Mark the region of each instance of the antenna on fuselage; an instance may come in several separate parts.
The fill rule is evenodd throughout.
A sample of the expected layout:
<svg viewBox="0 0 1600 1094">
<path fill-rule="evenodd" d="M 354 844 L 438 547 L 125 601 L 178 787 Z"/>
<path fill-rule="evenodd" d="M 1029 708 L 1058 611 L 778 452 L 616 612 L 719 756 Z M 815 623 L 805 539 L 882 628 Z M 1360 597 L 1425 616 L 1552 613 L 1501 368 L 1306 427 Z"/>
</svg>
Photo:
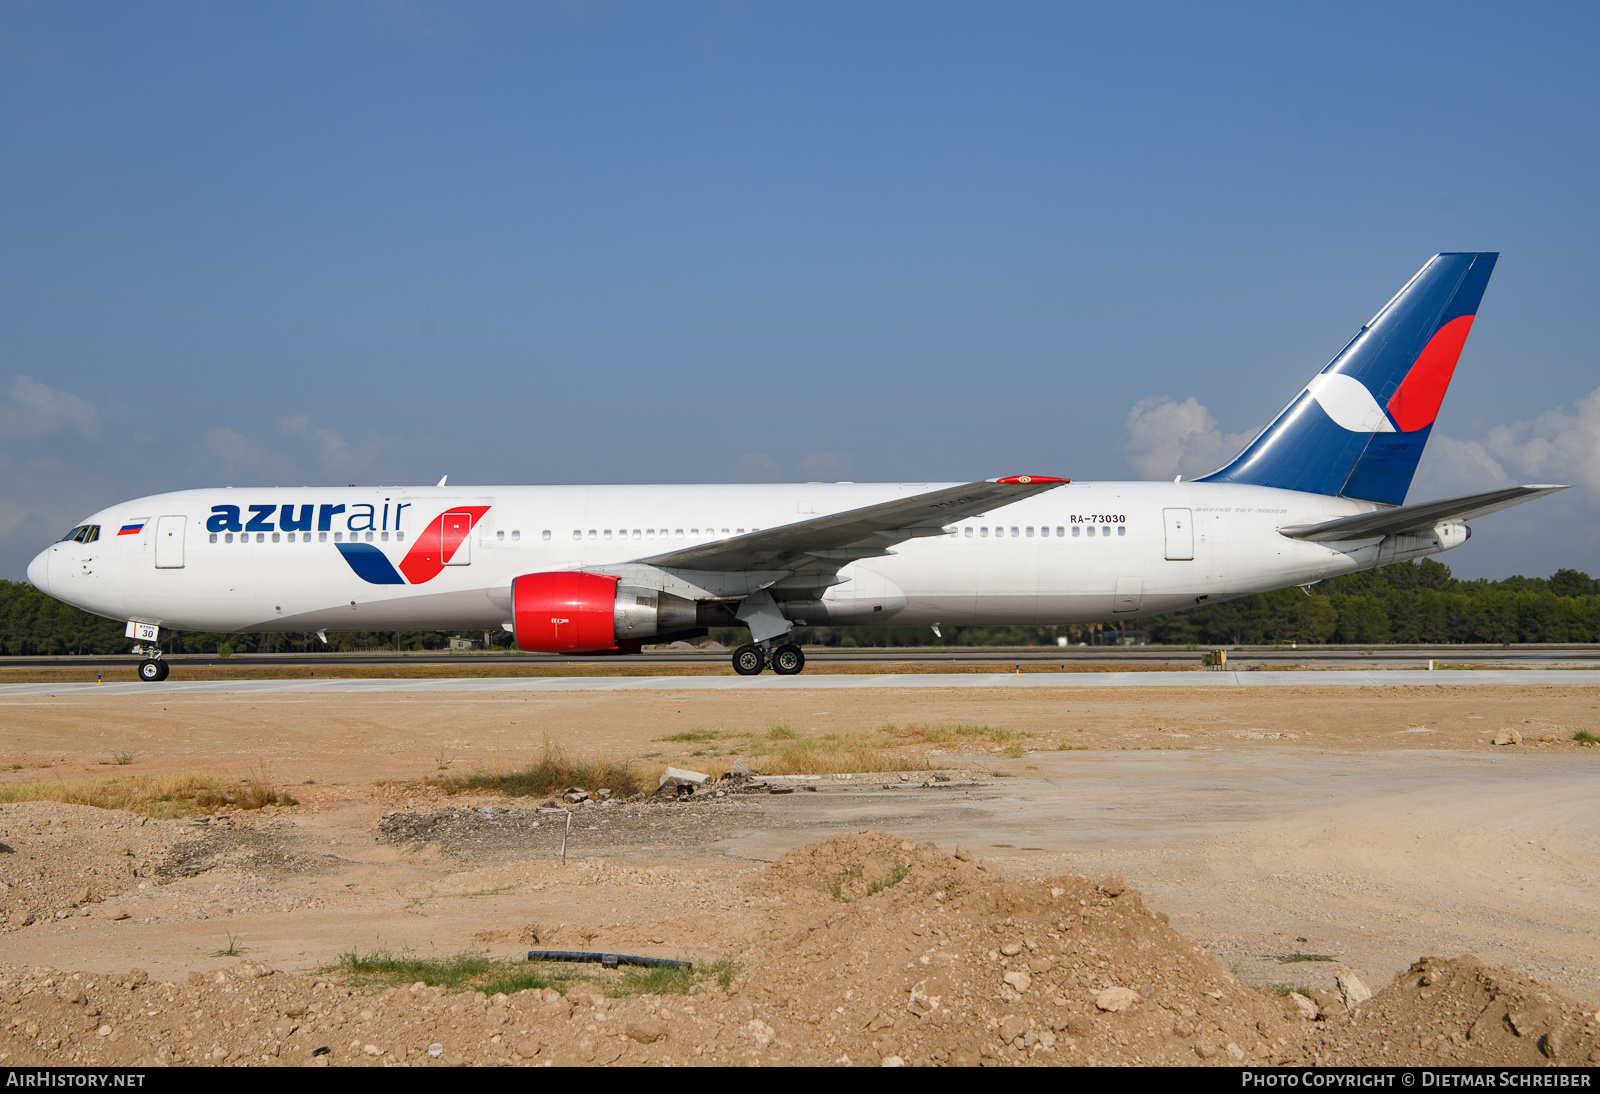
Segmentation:
<svg viewBox="0 0 1600 1094">
<path fill-rule="evenodd" d="M 448 473 L 438 481 L 437 487 L 445 487 L 448 477 Z"/>
</svg>

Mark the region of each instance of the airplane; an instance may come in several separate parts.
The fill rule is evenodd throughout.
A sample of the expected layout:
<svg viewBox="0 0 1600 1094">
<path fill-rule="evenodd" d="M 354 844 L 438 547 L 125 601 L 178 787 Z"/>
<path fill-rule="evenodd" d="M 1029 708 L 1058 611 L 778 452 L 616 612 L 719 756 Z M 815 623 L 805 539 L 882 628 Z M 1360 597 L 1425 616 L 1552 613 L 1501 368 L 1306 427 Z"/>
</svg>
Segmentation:
<svg viewBox="0 0 1600 1094">
<path fill-rule="evenodd" d="M 1016 475 L 966 483 L 450 487 L 319 488 L 190 490 L 143 497 L 100 510 L 38 555 L 26 571 L 35 588 L 92 613 L 126 622 L 143 681 L 163 681 L 169 672 L 157 643 L 162 629 L 244 632 L 356 630 L 505 628 L 521 650 L 563 654 L 639 651 L 642 645 L 699 637 L 711 626 L 746 626 L 751 640 L 731 652 L 740 675 L 800 673 L 806 661 L 790 630 L 816 625 L 1063 625 L 1153 616 L 1452 550 L 1470 538 L 1469 520 L 1567 488 L 1529 484 L 1408 506 L 1404 500 L 1499 253 L 1465 252 L 1434 255 L 1238 455 L 1214 472 L 1188 481 L 1077 482 L 1054 476 Z"/>
</svg>

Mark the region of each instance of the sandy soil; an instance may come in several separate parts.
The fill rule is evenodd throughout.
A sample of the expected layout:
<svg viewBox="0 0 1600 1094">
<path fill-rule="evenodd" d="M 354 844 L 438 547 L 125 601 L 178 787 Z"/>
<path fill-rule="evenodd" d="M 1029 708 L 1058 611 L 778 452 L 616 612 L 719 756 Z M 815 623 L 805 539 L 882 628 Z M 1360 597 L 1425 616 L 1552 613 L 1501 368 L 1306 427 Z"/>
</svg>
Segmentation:
<svg viewBox="0 0 1600 1094">
<path fill-rule="evenodd" d="M 1598 750 L 1571 741 L 1574 730 L 1600 730 L 1600 696 L 1535 687 L 1234 690 L 1128 689 L 1057 693 L 935 692 L 463 695 L 51 697 L 0 700 L 4 780 L 75 779 L 194 770 L 269 777 L 302 804 L 205 820 L 156 820 L 50 803 L 0 807 L 0 931 L 0 1048 L 12 1063 L 50 1060 L 303 1061 L 325 1044 L 333 1062 L 839 1062 L 1389 1061 L 1584 1062 L 1592 1049 L 1596 967 L 1592 783 Z M 504 800 L 447 798 L 420 782 L 443 769 L 514 769 L 553 741 L 567 751 L 718 768 L 730 758 L 658 738 L 697 729 L 756 732 L 782 721 L 805 733 L 981 722 L 1027 735 L 1023 756 L 951 751 L 935 759 L 958 776 L 946 785 L 829 782 L 817 792 L 581 808 L 568 865 L 556 860 L 565 818 L 495 817 Z M 542 945 L 740 962 L 733 992 L 591 1003 L 517 995 L 501 1003 L 428 991 L 365 995 L 322 970 L 351 948 L 517 955 L 534 936 Z M 1270 961 L 1294 952 L 1336 955 L 1374 986 L 1396 981 L 1358 1014 L 1342 1005 L 1332 963 Z M 1265 780 L 1290 810 L 1205 809 L 1229 777 Z M 903 864 L 908 876 L 875 899 L 841 900 L 831 886 Z M 873 835 L 783 858 L 779 851 L 866 824 L 873 814 L 915 838 Z M 937 1011 L 910 996 L 940 951 L 959 955 Z M 1310 1022 L 1258 985 L 1272 979 L 1318 991 Z M 1537 975 L 1485 970 L 1471 961 L 1410 966 L 1423 955 L 1469 952 Z M 1303 768 L 1335 788 L 1362 781 L 1362 792 L 1316 794 L 1294 780 Z M 1098 1008 L 1101 993 L 1125 985 L 1141 997 L 1124 1011 Z M 1089 882 L 1115 872 L 1146 894 L 1129 900 Z M 1143 777 L 1174 789 L 1158 802 L 1128 795 Z M 1119 779 L 1103 807 L 1078 790 Z M 447 814 L 420 840 L 412 818 Z M 1507 727 L 1522 735 L 1518 746 L 1489 743 Z M 975 847 L 972 862 L 949 857 L 962 841 Z M 1019 991 L 1015 971 L 1041 982 Z"/>
</svg>

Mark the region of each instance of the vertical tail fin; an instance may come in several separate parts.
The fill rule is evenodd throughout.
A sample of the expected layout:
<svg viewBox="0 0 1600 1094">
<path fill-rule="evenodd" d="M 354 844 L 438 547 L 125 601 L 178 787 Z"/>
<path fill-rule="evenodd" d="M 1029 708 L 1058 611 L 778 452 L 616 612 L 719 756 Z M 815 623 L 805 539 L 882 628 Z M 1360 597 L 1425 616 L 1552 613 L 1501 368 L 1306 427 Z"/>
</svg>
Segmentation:
<svg viewBox="0 0 1600 1094">
<path fill-rule="evenodd" d="M 1384 306 L 1266 429 L 1230 463 L 1199 481 L 1237 482 L 1362 499 L 1396 506 L 1403 502 L 1499 253 L 1437 254 Z"/>
</svg>

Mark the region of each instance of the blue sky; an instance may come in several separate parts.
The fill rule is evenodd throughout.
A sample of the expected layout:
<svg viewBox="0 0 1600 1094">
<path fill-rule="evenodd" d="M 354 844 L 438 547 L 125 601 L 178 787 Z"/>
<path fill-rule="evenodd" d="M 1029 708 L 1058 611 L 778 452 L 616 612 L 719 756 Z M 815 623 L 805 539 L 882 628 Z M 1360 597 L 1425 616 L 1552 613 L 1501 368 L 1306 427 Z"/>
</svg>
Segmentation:
<svg viewBox="0 0 1600 1094">
<path fill-rule="evenodd" d="M 1027 472 L 1096 479 L 1203 473 L 1267 421 L 1431 254 L 1444 249 L 1503 251 L 1411 500 L 1525 480 L 1577 483 L 1561 497 L 1477 522 L 1473 542 L 1443 558 L 1461 577 L 1600 568 L 1600 382 L 1596 346 L 1597 11 L 1593 5 L 1308 5 L 348 3 L 266 4 L 4 2 L 0 19 L 0 576 L 18 579 L 35 551 L 95 508 L 129 496 L 200 485 L 459 482 L 954 480 Z"/>
</svg>

